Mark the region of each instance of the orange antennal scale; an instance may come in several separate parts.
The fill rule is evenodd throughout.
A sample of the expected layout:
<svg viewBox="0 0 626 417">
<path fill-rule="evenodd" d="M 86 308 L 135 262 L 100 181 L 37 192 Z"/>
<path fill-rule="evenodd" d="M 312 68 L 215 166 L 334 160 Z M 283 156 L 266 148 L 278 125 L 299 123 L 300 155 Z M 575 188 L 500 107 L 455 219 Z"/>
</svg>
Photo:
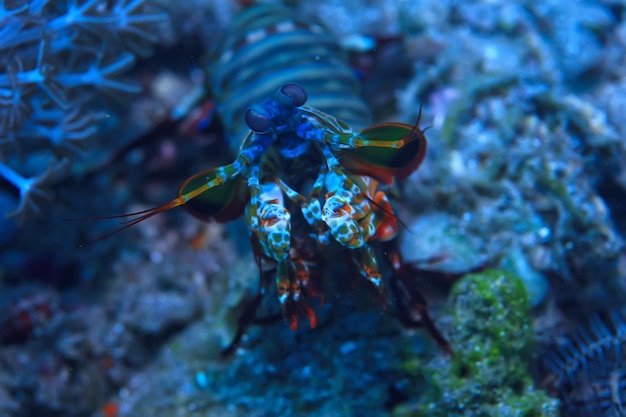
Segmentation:
<svg viewBox="0 0 626 417">
<path fill-rule="evenodd" d="M 343 167 L 353 174 L 370 176 L 385 184 L 392 184 L 394 179 L 401 180 L 406 178 L 418 168 L 425 157 L 427 142 L 424 132 L 419 126 L 422 115 L 421 106 L 416 122 L 412 125 L 396 122 L 378 124 L 367 128 L 360 132 L 360 136 L 366 140 L 386 142 L 399 145 L 395 147 L 362 147 L 357 149 L 338 151 L 337 156 L 341 159 Z"/>
<path fill-rule="evenodd" d="M 171 201 L 162 205 L 152 208 L 135 212 L 118 215 L 96 217 L 82 218 L 64 219 L 67 221 L 97 221 L 117 219 L 122 219 L 135 216 L 141 216 L 134 219 L 125 220 L 121 222 L 122 226 L 93 240 L 92 240 L 80 245 L 90 245 L 102 241 L 115 235 L 143 221 L 163 212 L 184 204 L 182 197 L 179 197 Z"/>
<path fill-rule="evenodd" d="M 184 181 L 178 192 L 178 197 L 164 204 L 148 209 L 119 215 L 74 219 L 66 219 L 70 221 L 94 221 L 118 219 L 129 219 L 121 222 L 123 226 L 87 243 L 92 244 L 108 238 L 154 216 L 179 206 L 185 206 L 188 202 L 193 201 L 188 210 L 197 217 L 206 221 L 213 219 L 220 221 L 228 221 L 242 214 L 246 196 L 240 190 L 245 182 L 238 181 L 234 175 L 230 180 L 221 167 L 197 173 Z"/>
</svg>

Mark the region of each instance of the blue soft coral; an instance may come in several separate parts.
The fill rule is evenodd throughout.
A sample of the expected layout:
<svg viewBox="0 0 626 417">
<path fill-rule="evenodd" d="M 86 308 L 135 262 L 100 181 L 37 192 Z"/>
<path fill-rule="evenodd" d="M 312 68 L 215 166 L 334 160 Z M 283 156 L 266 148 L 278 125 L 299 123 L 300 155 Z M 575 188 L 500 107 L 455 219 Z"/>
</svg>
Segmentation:
<svg viewBox="0 0 626 417">
<path fill-rule="evenodd" d="M 19 1 L 8 8 L 4 0 L 0 0 L 0 179 L 14 187 L 19 198 L 14 213 L 20 220 L 37 206 L 31 198 L 47 195 L 46 188 L 59 173 L 67 160 L 79 154 L 86 140 L 95 133 L 98 114 L 90 109 L 88 104 L 100 91 L 109 94 L 123 94 L 139 92 L 139 86 L 121 77 L 133 64 L 137 55 L 148 55 L 151 44 L 159 40 L 157 26 L 168 22 L 165 14 L 152 11 L 147 0 L 120 0 L 112 2 L 105 0 L 68 0 L 63 4 L 46 0 Z M 47 151 L 54 155 L 55 161 L 49 167 L 41 166 L 38 173 L 22 173 L 22 159 L 17 156 Z"/>
</svg>

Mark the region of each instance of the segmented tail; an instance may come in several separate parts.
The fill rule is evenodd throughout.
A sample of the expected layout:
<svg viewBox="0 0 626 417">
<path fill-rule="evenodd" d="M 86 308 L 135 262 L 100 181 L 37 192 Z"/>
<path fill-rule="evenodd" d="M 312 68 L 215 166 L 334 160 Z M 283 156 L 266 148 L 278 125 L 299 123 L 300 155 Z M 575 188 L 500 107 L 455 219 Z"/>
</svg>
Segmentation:
<svg viewBox="0 0 626 417">
<path fill-rule="evenodd" d="M 253 103 L 261 102 L 272 95 L 280 86 L 288 82 L 296 82 L 304 87 L 309 96 L 307 104 L 334 116 L 356 128 L 362 128 L 371 125 L 372 119 L 370 110 L 359 94 L 360 85 L 355 73 L 349 65 L 341 47 L 330 31 L 321 24 L 313 21 L 284 6 L 264 4 L 252 6 L 238 15 L 212 53 L 211 65 L 208 71 L 212 89 L 216 97 L 232 151 L 236 153 L 248 130 L 243 120 L 244 111 Z"/>
</svg>

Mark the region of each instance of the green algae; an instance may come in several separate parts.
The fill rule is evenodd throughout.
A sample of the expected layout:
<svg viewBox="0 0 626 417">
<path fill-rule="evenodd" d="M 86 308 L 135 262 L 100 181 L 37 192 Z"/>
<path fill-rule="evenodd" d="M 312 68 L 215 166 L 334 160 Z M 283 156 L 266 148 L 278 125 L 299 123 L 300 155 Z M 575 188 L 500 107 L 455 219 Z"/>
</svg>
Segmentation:
<svg viewBox="0 0 626 417">
<path fill-rule="evenodd" d="M 530 304 L 528 294 L 521 279 L 508 272 L 492 270 L 468 275 L 453 286 L 450 299 L 454 327 L 449 332 L 451 344 L 455 353 L 454 357 L 436 360 L 421 366 L 409 358 L 403 370 L 418 373 L 425 387 L 417 402 L 395 408 L 393 415 L 397 417 L 416 416 L 498 416 L 545 417 L 558 415 L 558 401 L 535 389 L 528 369 L 533 341 L 531 325 L 529 319 Z"/>
</svg>

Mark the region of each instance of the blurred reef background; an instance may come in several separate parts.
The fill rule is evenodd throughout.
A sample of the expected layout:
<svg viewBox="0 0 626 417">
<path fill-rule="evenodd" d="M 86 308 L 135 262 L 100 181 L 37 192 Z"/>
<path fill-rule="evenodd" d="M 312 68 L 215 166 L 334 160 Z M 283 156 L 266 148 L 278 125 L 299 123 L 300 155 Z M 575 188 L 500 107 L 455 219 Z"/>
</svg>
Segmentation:
<svg viewBox="0 0 626 417">
<path fill-rule="evenodd" d="M 449 339 L 456 356 L 447 356 L 422 332 L 404 330 L 392 312 L 358 289 L 318 305 L 320 326 L 292 331 L 282 320 L 250 328 L 233 358 L 218 358 L 237 330 L 237 318 L 255 290 L 257 270 L 243 226 L 200 222 L 178 209 L 99 242 L 85 244 L 115 229 L 117 222 L 66 221 L 142 210 L 170 200 L 186 176 L 230 161 L 219 109 L 209 91 L 200 110 L 188 105 L 205 92 L 210 77 L 211 53 L 245 2 L 213 0 L 0 0 L 0 417 L 89 416 L 613 416 L 626 415 L 626 248 L 626 2 L 620 0 L 572 1 L 339 0 L 264 2 L 286 4 L 302 18 L 324 22 L 345 50 L 376 122 L 397 121 L 413 124 L 422 108 L 422 127 L 427 125 L 428 151 L 422 167 L 400 185 L 394 204 L 405 227 L 399 238 L 403 257 L 421 272 L 415 276 L 428 297 L 431 315 Z M 203 110 L 202 126 L 185 123 L 191 113 Z"/>
</svg>

